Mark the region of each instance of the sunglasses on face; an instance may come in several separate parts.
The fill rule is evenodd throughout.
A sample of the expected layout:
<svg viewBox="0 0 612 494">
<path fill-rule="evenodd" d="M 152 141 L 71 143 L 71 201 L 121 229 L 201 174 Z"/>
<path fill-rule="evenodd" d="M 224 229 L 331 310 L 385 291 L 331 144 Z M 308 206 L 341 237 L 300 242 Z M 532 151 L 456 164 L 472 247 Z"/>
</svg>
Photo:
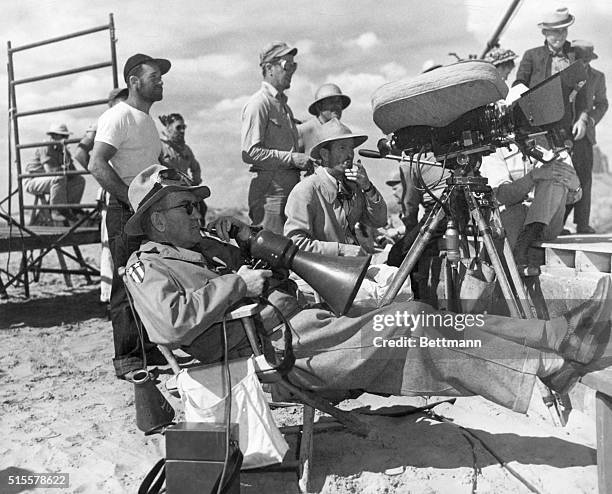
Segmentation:
<svg viewBox="0 0 612 494">
<path fill-rule="evenodd" d="M 298 66 L 297 62 L 292 62 L 286 59 L 281 59 L 279 62 L 280 67 L 284 70 L 288 71 L 295 70 Z"/>
<path fill-rule="evenodd" d="M 192 215 L 192 214 L 194 210 L 198 210 L 198 207 L 200 202 L 198 201 L 192 201 L 188 202 L 184 202 L 172 207 L 170 207 L 162 211 L 166 211 L 174 209 L 184 208 L 188 216 Z"/>
</svg>

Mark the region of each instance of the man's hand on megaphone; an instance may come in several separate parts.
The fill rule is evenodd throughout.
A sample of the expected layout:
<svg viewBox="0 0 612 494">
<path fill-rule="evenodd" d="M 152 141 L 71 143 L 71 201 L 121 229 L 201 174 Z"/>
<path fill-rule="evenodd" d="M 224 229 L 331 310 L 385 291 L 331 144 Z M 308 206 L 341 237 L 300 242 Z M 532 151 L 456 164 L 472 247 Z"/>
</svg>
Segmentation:
<svg viewBox="0 0 612 494">
<path fill-rule="evenodd" d="M 237 273 L 243 280 L 245 283 L 247 288 L 246 297 L 256 297 L 262 294 L 266 285 L 267 281 L 273 274 L 271 270 L 265 270 L 253 269 L 248 266 L 244 265 L 240 267 Z"/>
<path fill-rule="evenodd" d="M 229 216 L 222 216 L 211 222 L 208 226 L 209 229 L 214 229 L 217 236 L 227 243 L 233 238 L 238 240 L 245 241 L 249 239 L 251 232 L 250 227 L 236 218 Z M 236 227 L 238 229 L 237 233 L 231 232 L 232 227 Z"/>
</svg>

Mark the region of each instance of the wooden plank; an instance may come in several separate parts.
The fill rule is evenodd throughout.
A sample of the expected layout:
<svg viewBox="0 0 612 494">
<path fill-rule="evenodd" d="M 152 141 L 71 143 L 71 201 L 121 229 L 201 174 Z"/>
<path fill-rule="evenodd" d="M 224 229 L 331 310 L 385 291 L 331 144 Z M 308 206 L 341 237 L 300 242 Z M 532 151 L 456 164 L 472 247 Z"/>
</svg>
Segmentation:
<svg viewBox="0 0 612 494">
<path fill-rule="evenodd" d="M 55 242 L 70 229 L 67 227 L 31 227 L 38 236 L 31 236 L 25 233 L 21 236 L 20 231 L 16 226 L 10 232 L 8 227 L 0 227 L 0 252 L 19 251 L 26 250 L 43 249 Z M 58 245 L 65 246 L 95 244 L 100 242 L 100 238 L 99 229 L 95 227 L 88 227 L 84 228 L 79 228 L 61 241 Z"/>
<path fill-rule="evenodd" d="M 596 396 L 596 418 L 597 452 L 598 488 L 599 494 L 612 494 L 612 397 L 597 391 Z"/>
<path fill-rule="evenodd" d="M 547 266 L 556 267 L 562 267 L 575 268 L 575 255 L 574 251 L 563 250 L 554 248 L 547 247 L 545 250 L 545 262 Z"/>
<path fill-rule="evenodd" d="M 589 373 L 581 378 L 581 382 L 587 386 L 593 389 L 608 395 L 608 396 L 612 396 L 612 367 L 607 367 L 607 368 Z"/>
<path fill-rule="evenodd" d="M 596 252 L 576 251 L 575 256 L 575 266 L 577 271 L 582 272 L 599 272 L 610 273 L 612 254 L 608 253 Z"/>
</svg>

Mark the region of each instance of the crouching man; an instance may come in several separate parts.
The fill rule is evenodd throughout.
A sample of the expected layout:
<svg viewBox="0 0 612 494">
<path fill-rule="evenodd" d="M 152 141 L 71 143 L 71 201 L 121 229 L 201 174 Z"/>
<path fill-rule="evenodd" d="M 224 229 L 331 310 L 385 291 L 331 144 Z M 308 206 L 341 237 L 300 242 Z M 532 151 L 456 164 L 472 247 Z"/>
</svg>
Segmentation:
<svg viewBox="0 0 612 494">
<path fill-rule="evenodd" d="M 609 278 L 604 278 L 598 285 L 591 299 L 563 316 L 548 321 L 524 320 L 488 315 L 468 315 L 437 311 L 421 302 L 395 303 L 381 309 L 352 308 L 346 316 L 336 317 L 322 306 L 301 307 L 287 294 L 282 309 L 291 321 L 296 362 L 287 377 L 293 384 L 306 389 L 328 393 L 352 390 L 399 395 L 479 395 L 517 411 L 527 411 L 535 379 L 539 378 L 556 391 L 564 392 L 587 370 L 586 366 L 601 355 L 609 339 L 612 304 Z M 128 234 L 143 233 L 149 238 L 131 257 L 126 268 L 127 285 L 151 341 L 183 349 L 204 363 L 218 361 L 222 355 L 222 321 L 224 312 L 242 299 L 261 294 L 272 272 L 240 266 L 240 250 L 224 243 L 201 238 L 197 203 L 211 193 L 206 186 L 189 187 L 169 170 L 155 164 L 137 175 L 129 188 L 129 200 L 135 212 L 126 225 Z M 248 345 L 240 323 L 227 325 L 229 357 L 248 354 Z M 233 218 L 223 216 L 213 224 L 224 241 L 232 224 L 239 228 L 238 239 L 246 241 L 250 233 L 249 226 Z M 279 321 L 263 320 L 264 326 L 272 331 Z"/>
</svg>

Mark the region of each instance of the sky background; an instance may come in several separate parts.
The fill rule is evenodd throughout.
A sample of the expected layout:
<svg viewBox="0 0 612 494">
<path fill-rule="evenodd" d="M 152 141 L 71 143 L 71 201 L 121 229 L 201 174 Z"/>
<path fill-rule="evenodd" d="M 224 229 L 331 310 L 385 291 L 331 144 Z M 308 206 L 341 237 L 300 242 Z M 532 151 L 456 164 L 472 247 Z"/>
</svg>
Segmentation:
<svg viewBox="0 0 612 494">
<path fill-rule="evenodd" d="M 456 52 L 459 56 L 480 55 L 511 2 L 507 0 L 404 0 L 400 2 L 360 0 L 293 0 L 210 1 L 206 0 L 158 1 L 112 0 L 83 2 L 75 0 L 49 1 L 20 0 L 4 7 L 0 22 L 0 33 L 15 47 L 109 23 L 109 13 L 114 13 L 120 86 L 123 64 L 128 57 L 137 52 L 170 59 L 173 67 L 164 78 L 164 100 L 154 104 L 150 112 L 158 124 L 158 115 L 173 112 L 182 113 L 188 125 L 186 139 L 202 166 L 204 181 L 213 189 L 209 204 L 220 207 L 245 207 L 250 174 L 240 155 L 240 111 L 250 95 L 260 87 L 261 74 L 257 59 L 261 47 L 273 40 L 284 40 L 300 49 L 296 59 L 299 64 L 287 97 L 297 119 L 308 119 L 307 109 L 319 84 L 334 81 L 352 100 L 342 119 L 353 131 L 370 135 L 363 148 L 374 148 L 382 133 L 372 122 L 371 94 L 384 83 L 417 75 L 428 59 L 445 65 L 455 60 L 448 52 Z M 501 38 L 502 46 L 513 49 L 520 57 L 525 50 L 544 42 L 537 24 L 544 13 L 566 5 L 577 20 L 569 29 L 568 39 L 591 39 L 600 58 L 592 63 L 610 79 L 612 72 L 612 4 L 609 0 L 568 0 L 562 1 L 524 0 Z M 15 78 L 20 79 L 110 60 L 109 31 L 14 54 Z M 105 98 L 113 84 L 109 68 L 17 86 L 17 110 L 23 111 Z M 54 122 L 65 122 L 78 138 L 106 107 L 97 107 L 24 117 L 19 120 L 20 142 L 43 141 L 46 129 Z M 384 180 L 396 166 L 392 161 L 362 159 L 373 181 L 390 198 Z M 8 122 L 0 132 L 0 200 L 8 194 Z M 612 118 L 607 114 L 598 127 L 598 139 L 603 152 L 612 157 Z M 90 176 L 83 201 L 90 203 L 98 187 Z M 35 151 L 23 150 L 21 162 L 26 163 Z M 7 72 L 0 74 L 0 86 L 7 88 Z M 0 55 L 2 66 L 6 66 L 7 57 L 5 49 Z M 6 89 L 2 98 L 3 108 L 7 109 Z M 508 78 L 513 82 L 515 71 Z"/>
</svg>

